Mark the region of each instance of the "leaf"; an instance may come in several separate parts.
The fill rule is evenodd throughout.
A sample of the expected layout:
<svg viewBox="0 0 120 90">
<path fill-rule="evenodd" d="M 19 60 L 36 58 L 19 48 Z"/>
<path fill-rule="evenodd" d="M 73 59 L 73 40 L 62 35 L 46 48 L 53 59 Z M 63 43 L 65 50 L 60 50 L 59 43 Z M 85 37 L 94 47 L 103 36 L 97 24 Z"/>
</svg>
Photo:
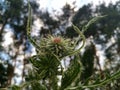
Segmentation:
<svg viewBox="0 0 120 90">
<path fill-rule="evenodd" d="M 16 85 L 14 85 L 10 87 L 9 90 L 21 90 L 21 87 Z"/>
<path fill-rule="evenodd" d="M 39 43 L 38 45 L 35 40 L 31 37 L 30 32 L 31 32 L 31 28 L 32 16 L 32 11 L 31 6 L 29 1 L 28 3 L 28 15 L 27 26 L 26 31 L 27 29 L 27 36 L 29 40 L 33 45 L 34 46 L 35 46 L 37 50 L 41 50 L 40 49 Z"/>
<path fill-rule="evenodd" d="M 72 84 L 73 80 L 74 82 L 75 80 L 78 76 L 79 75 L 80 75 L 82 70 L 80 69 L 82 69 L 81 64 L 79 61 L 81 61 L 78 59 L 81 59 L 77 56 L 75 56 L 75 59 L 71 61 L 69 68 L 63 73 L 63 76 L 61 82 L 61 86 L 60 90 L 63 90 Z"/>
<path fill-rule="evenodd" d="M 93 24 L 97 21 L 107 16 L 108 15 L 103 15 L 105 16 L 98 16 L 92 19 L 82 28 L 82 32 L 84 32 Z"/>
<path fill-rule="evenodd" d="M 31 84 L 32 90 L 47 90 L 46 87 L 38 82 L 35 82 Z"/>
<path fill-rule="evenodd" d="M 80 52 L 80 50 L 84 47 L 86 38 L 85 38 L 84 34 L 80 31 L 78 27 L 73 24 L 74 25 L 72 25 L 74 29 L 79 35 L 79 37 L 81 37 L 83 41 L 83 42 L 79 49 L 75 50 L 76 51 L 71 52 L 71 55 L 75 55 L 75 54 Z M 75 45 L 73 46 L 76 46 L 76 42 Z"/>
<path fill-rule="evenodd" d="M 81 89 L 90 88 L 94 88 L 102 86 L 106 84 L 108 84 L 113 80 L 119 79 L 120 77 L 120 70 L 117 71 L 117 72 L 109 77 L 105 78 L 107 79 L 101 80 L 99 81 L 93 84 L 92 84 L 85 86 L 78 86 L 70 88 L 67 88 L 70 90 L 74 90 L 79 89 L 83 88 Z"/>
</svg>

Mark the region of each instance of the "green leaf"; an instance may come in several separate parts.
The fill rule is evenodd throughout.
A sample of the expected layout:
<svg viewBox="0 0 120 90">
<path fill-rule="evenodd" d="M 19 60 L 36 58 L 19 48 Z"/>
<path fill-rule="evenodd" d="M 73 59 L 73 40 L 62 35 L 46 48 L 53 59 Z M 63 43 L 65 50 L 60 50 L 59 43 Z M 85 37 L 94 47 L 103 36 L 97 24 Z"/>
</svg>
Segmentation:
<svg viewBox="0 0 120 90">
<path fill-rule="evenodd" d="M 12 86 L 7 90 L 21 90 L 21 87 L 16 85 L 14 85 Z"/>
<path fill-rule="evenodd" d="M 39 44 L 37 44 L 35 40 L 31 37 L 31 33 L 29 32 L 31 32 L 31 28 L 32 18 L 32 11 L 31 6 L 29 0 L 28 3 L 28 15 L 27 26 L 26 31 L 27 29 L 27 36 L 29 40 L 33 45 L 34 46 L 35 46 L 38 51 L 40 48 Z"/>
<path fill-rule="evenodd" d="M 38 82 L 35 82 L 31 84 L 32 90 L 47 90 L 46 87 Z"/>
<path fill-rule="evenodd" d="M 103 18 L 107 16 L 108 15 L 103 15 L 105 16 L 98 16 L 92 19 L 82 28 L 82 32 L 84 32 L 93 24 L 97 21 L 102 19 Z"/>
<path fill-rule="evenodd" d="M 120 70 L 118 71 L 114 74 L 107 78 L 103 80 L 100 80 L 100 81 L 93 84 L 92 84 L 85 86 L 80 86 L 69 88 L 67 89 L 72 90 L 80 89 L 83 88 L 81 89 L 90 88 L 94 88 L 102 86 L 106 84 L 108 84 L 113 80 L 119 79 L 120 77 Z"/>
<path fill-rule="evenodd" d="M 82 69 L 80 61 L 79 63 L 80 59 L 79 56 L 75 56 L 75 59 L 71 61 L 69 68 L 63 73 L 63 76 L 61 82 L 61 86 L 60 90 L 63 90 L 72 84 L 73 80 L 74 82 L 75 80 L 78 76 L 79 74 L 80 76 Z"/>
<path fill-rule="evenodd" d="M 73 24 L 74 25 L 72 25 L 74 29 L 74 30 L 80 35 L 78 36 L 82 38 L 82 42 L 83 42 L 79 49 L 75 50 L 76 51 L 71 52 L 71 55 L 74 55 L 80 52 L 80 50 L 84 47 L 86 38 L 85 38 L 84 34 L 80 31 L 78 27 Z M 76 46 L 76 42 L 75 45 L 73 46 Z M 78 42 L 78 41 L 77 40 L 77 42 Z"/>
</svg>

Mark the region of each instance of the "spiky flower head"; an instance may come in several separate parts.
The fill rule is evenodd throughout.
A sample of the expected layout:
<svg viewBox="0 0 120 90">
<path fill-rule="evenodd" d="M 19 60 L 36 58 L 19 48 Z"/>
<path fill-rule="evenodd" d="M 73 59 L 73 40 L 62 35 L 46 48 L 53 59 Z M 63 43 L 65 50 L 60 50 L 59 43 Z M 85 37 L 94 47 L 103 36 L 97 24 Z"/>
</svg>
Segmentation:
<svg viewBox="0 0 120 90">
<path fill-rule="evenodd" d="M 42 53 L 53 54 L 59 57 L 60 58 L 61 58 L 68 55 L 72 50 L 73 52 L 73 47 L 71 43 L 71 40 L 70 39 L 66 39 L 62 37 L 58 36 L 53 36 L 49 35 L 48 37 L 44 38 L 43 37 L 40 43 L 40 49 Z"/>
</svg>

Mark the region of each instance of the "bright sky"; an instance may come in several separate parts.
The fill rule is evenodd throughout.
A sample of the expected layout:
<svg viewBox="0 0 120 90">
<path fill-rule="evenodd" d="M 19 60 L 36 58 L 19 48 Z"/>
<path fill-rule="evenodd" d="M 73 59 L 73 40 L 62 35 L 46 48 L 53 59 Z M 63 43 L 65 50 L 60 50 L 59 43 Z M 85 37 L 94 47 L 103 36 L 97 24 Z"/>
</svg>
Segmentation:
<svg viewBox="0 0 120 90">
<path fill-rule="evenodd" d="M 37 0 L 40 4 L 40 8 L 42 9 L 46 9 L 50 11 L 51 13 L 52 9 L 58 10 L 56 11 L 60 11 L 60 8 L 63 8 L 61 7 L 67 3 L 69 3 L 71 6 L 73 2 L 76 1 L 76 4 L 78 8 L 84 5 L 84 4 L 93 3 L 94 5 L 98 5 L 100 3 L 105 2 L 107 6 L 110 2 L 114 3 L 119 0 Z"/>
</svg>

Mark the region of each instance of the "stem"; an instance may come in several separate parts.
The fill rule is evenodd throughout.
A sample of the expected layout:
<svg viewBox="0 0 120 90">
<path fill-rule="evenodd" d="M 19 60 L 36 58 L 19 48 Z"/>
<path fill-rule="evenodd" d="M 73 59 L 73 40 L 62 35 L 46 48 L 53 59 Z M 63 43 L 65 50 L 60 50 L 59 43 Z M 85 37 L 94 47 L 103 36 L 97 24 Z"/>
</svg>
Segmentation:
<svg viewBox="0 0 120 90">
<path fill-rule="evenodd" d="M 27 35 L 29 40 L 36 48 L 36 49 L 40 50 L 40 47 L 31 36 L 30 34 L 31 30 L 31 23 L 32 19 L 31 21 L 32 16 L 31 18 L 32 12 L 31 7 L 29 2 L 28 4 L 28 15 L 27 28 Z"/>
<path fill-rule="evenodd" d="M 84 46 L 85 45 L 85 40 L 87 39 L 85 38 L 84 34 L 79 30 L 79 28 L 74 25 L 73 25 L 74 30 L 79 34 L 79 36 L 81 36 L 82 39 L 83 40 L 83 42 L 80 48 L 72 52 L 68 56 L 74 55 L 80 52 L 80 51 Z M 75 44 L 74 46 L 76 46 Z M 75 43 L 76 44 L 76 43 Z"/>
<path fill-rule="evenodd" d="M 107 79 L 104 80 L 96 84 L 85 86 L 80 86 L 69 88 L 65 89 L 68 90 L 73 90 L 82 88 L 83 89 L 87 88 L 91 88 L 95 87 L 93 88 L 97 87 L 102 86 L 102 85 L 110 83 L 113 79 L 117 79 L 120 78 L 120 71 L 118 71 L 118 72 L 111 76 L 111 78 Z"/>
</svg>

